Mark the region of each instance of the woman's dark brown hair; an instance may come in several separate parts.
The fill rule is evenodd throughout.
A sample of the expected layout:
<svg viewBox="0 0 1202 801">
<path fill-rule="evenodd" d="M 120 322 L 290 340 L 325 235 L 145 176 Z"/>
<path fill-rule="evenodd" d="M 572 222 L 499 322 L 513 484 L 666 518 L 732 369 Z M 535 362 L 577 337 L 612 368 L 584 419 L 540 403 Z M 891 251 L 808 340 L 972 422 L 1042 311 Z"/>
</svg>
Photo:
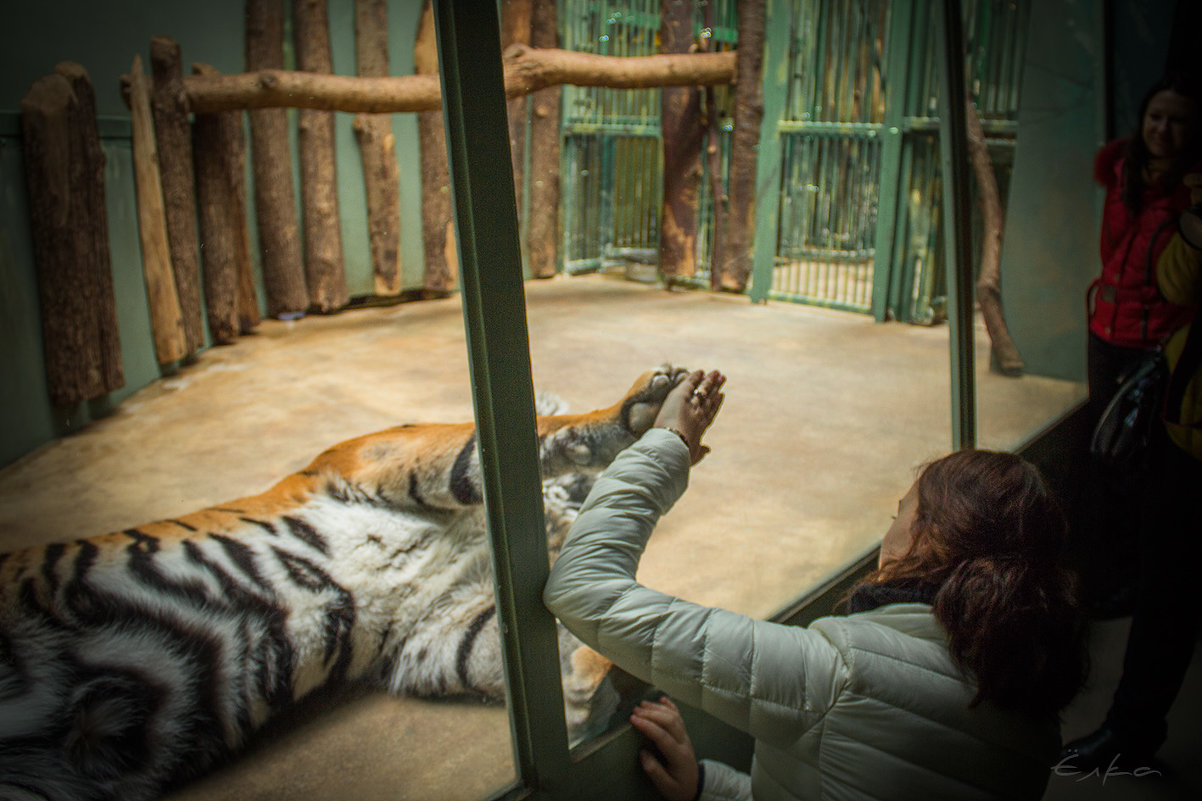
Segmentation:
<svg viewBox="0 0 1202 801">
<path fill-rule="evenodd" d="M 1194 106 L 1195 122 L 1185 148 L 1159 182 L 1164 191 L 1170 191 L 1177 186 L 1186 170 L 1194 166 L 1202 155 L 1202 88 L 1196 80 L 1186 74 L 1170 72 L 1164 76 L 1147 91 L 1140 104 L 1135 131 L 1127 143 L 1125 160 L 1123 164 L 1121 196 L 1124 203 L 1133 215 L 1139 212 L 1143 202 L 1143 194 L 1147 188 L 1144 177 L 1144 168 L 1148 165 L 1151 155 L 1143 137 L 1144 117 L 1153 98 L 1162 91 L 1172 91 L 1191 100 Z"/>
<path fill-rule="evenodd" d="M 933 613 L 949 633 L 949 647 L 954 660 L 976 678 L 979 690 L 972 704 L 988 701 L 1000 707 L 1038 714 L 1055 714 L 1073 698 L 1083 682 L 1086 668 L 1083 618 L 1076 595 L 1074 575 L 1066 568 L 1067 527 L 1062 513 L 1036 467 L 1011 453 L 966 449 L 929 464 L 920 474 L 914 535 L 909 551 L 871 574 L 864 583 L 933 591 Z"/>
</svg>

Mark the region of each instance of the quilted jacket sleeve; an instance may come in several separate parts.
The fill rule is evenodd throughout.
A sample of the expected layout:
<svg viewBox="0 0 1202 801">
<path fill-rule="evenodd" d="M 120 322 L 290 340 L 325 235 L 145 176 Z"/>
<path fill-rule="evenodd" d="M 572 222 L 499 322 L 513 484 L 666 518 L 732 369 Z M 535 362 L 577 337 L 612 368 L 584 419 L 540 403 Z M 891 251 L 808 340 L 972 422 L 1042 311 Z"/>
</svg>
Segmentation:
<svg viewBox="0 0 1202 801">
<path fill-rule="evenodd" d="M 660 516 L 669 510 L 686 488 L 689 465 L 687 450 L 673 433 L 654 428 L 621 454 L 598 480 L 567 537 L 543 595 L 548 607 L 574 634 L 628 672 L 660 688 L 676 699 L 704 710 L 763 741 L 787 748 L 823 716 L 846 682 L 847 667 L 835 646 L 819 631 L 773 624 L 719 609 L 705 607 L 643 587 L 634 578 L 645 544 Z"/>
<path fill-rule="evenodd" d="M 704 760 L 704 781 L 699 801 L 752 801 L 751 779 L 748 774 L 738 771 L 723 763 L 712 760 Z"/>
</svg>

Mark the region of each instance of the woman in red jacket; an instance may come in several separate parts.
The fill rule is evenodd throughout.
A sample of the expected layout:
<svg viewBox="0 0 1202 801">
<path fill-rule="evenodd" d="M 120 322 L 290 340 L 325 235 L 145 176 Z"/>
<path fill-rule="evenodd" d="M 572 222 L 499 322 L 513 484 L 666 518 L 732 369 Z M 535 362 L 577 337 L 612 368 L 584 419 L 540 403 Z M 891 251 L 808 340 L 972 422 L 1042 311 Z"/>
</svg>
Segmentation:
<svg viewBox="0 0 1202 801">
<path fill-rule="evenodd" d="M 1180 75 L 1169 75 L 1151 88 L 1141 104 L 1139 130 L 1130 138 L 1117 140 L 1101 148 L 1095 160 L 1095 177 L 1106 189 L 1101 235 L 1101 274 L 1089 288 L 1088 373 L 1090 404 L 1096 420 L 1117 389 L 1125 371 L 1191 319 L 1192 309 L 1167 301 L 1157 288 L 1157 263 L 1177 229 L 1177 218 L 1189 204 L 1189 189 L 1181 182 L 1185 173 L 1202 170 L 1202 93 L 1196 84 Z"/>
<path fill-rule="evenodd" d="M 1099 573 L 1135 565 L 1131 597 L 1125 604 L 1094 600 L 1095 615 L 1133 614 L 1122 674 L 1105 721 L 1097 730 L 1065 745 L 1060 766 L 1081 771 L 1148 767 L 1167 735 L 1167 716 L 1189 665 L 1202 616 L 1190 590 L 1202 546 L 1197 527 L 1196 485 L 1200 466 L 1168 443 L 1167 435 L 1157 426 L 1144 473 L 1094 477 L 1098 495 L 1090 505 L 1097 517 L 1085 530 L 1091 534 Z M 1192 319 L 1196 307 L 1188 292 L 1170 293 L 1178 302 L 1170 302 L 1158 289 L 1158 279 L 1197 269 L 1202 252 L 1182 238 L 1177 221 L 1192 199 L 1184 179 L 1202 189 L 1202 165 L 1198 164 L 1202 131 L 1202 94 L 1187 80 L 1171 77 L 1154 86 L 1141 105 L 1140 128 L 1131 139 L 1109 144 L 1098 155 L 1094 173 L 1107 190 L 1101 240 L 1102 274 L 1090 288 L 1088 371 L 1091 410 L 1095 420 L 1114 394 L 1123 373 Z"/>
</svg>

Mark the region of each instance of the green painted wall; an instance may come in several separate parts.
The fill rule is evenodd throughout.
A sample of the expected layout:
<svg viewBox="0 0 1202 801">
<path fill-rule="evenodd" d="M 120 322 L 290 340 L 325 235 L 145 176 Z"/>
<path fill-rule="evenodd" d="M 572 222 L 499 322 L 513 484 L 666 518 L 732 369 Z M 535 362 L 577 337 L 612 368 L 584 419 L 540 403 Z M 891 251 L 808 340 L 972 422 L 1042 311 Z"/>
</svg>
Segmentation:
<svg viewBox="0 0 1202 801">
<path fill-rule="evenodd" d="M 199 4 L 152 3 L 141 0 L 64 0 L 54 3 L 8 4 L 0 32 L 0 366 L 0 466 L 89 421 L 161 375 L 153 353 L 137 229 L 127 110 L 120 97 L 120 77 L 139 53 L 149 73 L 149 41 L 152 35 L 168 35 L 180 43 L 186 72 L 194 62 L 205 62 L 226 73 L 244 72 L 244 0 L 211 0 Z M 30 85 L 66 59 L 85 66 L 95 87 L 106 156 L 106 186 L 113 268 L 126 381 L 125 389 L 74 409 L 56 409 L 49 405 L 42 368 L 40 315 L 26 204 L 19 117 L 20 102 Z M 361 162 L 352 130 L 353 114 L 337 115 L 337 164 L 345 264 L 351 295 L 369 294 L 373 287 Z M 419 156 L 416 117 L 412 113 L 392 116 L 401 175 L 401 253 L 404 287 L 420 287 L 422 272 Z M 399 75 L 413 72 L 413 45 L 421 7 L 420 0 L 391 0 L 389 27 L 391 72 Z M 334 2 L 329 4 L 334 71 L 341 74 L 355 73 L 353 2 Z M 256 239 L 251 211 L 252 239 Z M 285 57 L 291 65 L 291 47 Z"/>
<path fill-rule="evenodd" d="M 1083 381 L 1085 373 L 1085 289 L 1098 271 L 1099 199 L 1092 177 L 1092 157 L 1104 138 L 1103 58 L 1103 0 L 1041 0 L 1032 6 L 1019 115 L 1019 127 L 1006 216 L 1001 268 L 1003 300 L 1012 334 L 1030 373 Z"/>
</svg>

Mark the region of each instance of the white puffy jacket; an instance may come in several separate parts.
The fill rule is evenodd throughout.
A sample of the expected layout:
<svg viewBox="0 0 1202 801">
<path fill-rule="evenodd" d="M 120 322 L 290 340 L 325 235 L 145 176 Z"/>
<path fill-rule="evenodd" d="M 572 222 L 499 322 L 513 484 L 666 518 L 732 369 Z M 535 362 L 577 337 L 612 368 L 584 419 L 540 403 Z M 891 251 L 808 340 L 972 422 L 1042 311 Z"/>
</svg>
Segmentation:
<svg viewBox="0 0 1202 801">
<path fill-rule="evenodd" d="M 1041 799 L 1061 743 L 1055 719 L 1039 720 L 984 704 L 968 707 L 977 689 L 950 658 L 945 632 L 924 603 L 894 604 L 851 616 L 823 618 L 804 628 L 781 625 L 691 603 L 644 587 L 633 580 L 643 549 L 659 517 L 667 512 L 687 487 L 689 453 L 677 436 L 663 429 L 652 429 L 614 461 L 597 482 L 573 526 L 552 571 L 544 596 L 549 609 L 576 635 L 630 673 L 752 735 L 757 743 L 750 778 L 719 763 L 707 762 L 703 799 L 812 799 Z"/>
</svg>

